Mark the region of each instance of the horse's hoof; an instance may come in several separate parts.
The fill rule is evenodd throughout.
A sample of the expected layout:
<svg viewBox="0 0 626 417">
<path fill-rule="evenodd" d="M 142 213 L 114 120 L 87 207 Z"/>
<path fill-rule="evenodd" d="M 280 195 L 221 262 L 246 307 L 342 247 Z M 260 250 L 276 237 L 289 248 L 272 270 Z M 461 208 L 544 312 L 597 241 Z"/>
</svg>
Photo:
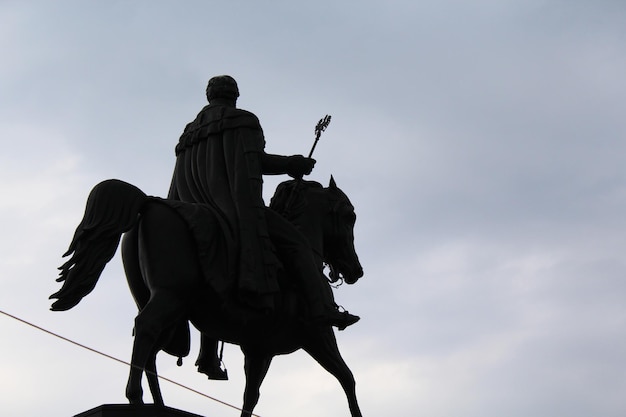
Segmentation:
<svg viewBox="0 0 626 417">
<path fill-rule="evenodd" d="M 126 393 L 126 397 L 131 405 L 142 405 L 144 404 L 143 399 L 142 400 L 143 394 L 141 390 L 139 392 L 135 392 L 127 391 Z"/>
</svg>

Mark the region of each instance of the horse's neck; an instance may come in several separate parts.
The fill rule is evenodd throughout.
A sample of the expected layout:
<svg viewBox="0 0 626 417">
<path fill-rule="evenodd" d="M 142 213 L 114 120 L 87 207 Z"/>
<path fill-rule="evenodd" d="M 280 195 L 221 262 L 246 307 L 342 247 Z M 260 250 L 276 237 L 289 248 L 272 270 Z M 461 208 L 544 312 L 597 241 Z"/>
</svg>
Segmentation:
<svg viewBox="0 0 626 417">
<path fill-rule="evenodd" d="M 323 217 L 325 213 L 323 211 L 320 204 L 316 201 L 310 201 L 302 213 L 293 220 L 294 225 L 301 231 L 308 240 L 315 253 L 322 257 L 324 248 L 324 221 Z M 311 199 L 320 197 L 316 195 L 317 196 L 311 196 Z"/>
</svg>

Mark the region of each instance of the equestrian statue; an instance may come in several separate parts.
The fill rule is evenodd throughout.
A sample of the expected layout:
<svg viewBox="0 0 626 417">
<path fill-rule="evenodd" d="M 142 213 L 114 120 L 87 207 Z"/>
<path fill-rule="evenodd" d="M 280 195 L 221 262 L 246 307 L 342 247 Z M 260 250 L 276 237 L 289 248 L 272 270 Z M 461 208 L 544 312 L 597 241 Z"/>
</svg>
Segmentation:
<svg viewBox="0 0 626 417">
<path fill-rule="evenodd" d="M 103 181 L 93 188 L 88 198 L 85 213 L 65 254 L 70 259 L 59 268 L 62 288 L 51 296 L 53 311 L 67 311 L 93 290 L 105 266 L 114 255 L 121 240 L 121 254 L 128 283 L 139 310 L 135 320 L 133 349 L 126 396 L 131 404 L 143 404 L 141 380 L 145 371 L 154 404 L 163 405 L 156 368 L 156 354 L 162 350 L 181 359 L 190 352 L 190 323 L 202 333 L 200 351 L 196 366 L 211 379 L 227 379 L 217 347 L 220 341 L 239 345 L 244 353 L 246 382 L 241 417 L 250 417 L 259 398 L 259 389 L 274 356 L 303 349 L 338 380 L 346 395 L 352 417 L 361 417 L 355 391 L 355 378 L 339 353 L 333 327 L 343 330 L 360 319 L 336 305 L 329 282 L 340 280 L 352 285 L 364 274 L 354 247 L 355 208 L 331 176 L 328 187 L 302 178 L 312 171 L 315 161 L 311 157 L 320 135 L 330 120 L 329 115 L 316 126 L 316 141 L 308 157 L 266 154 L 263 132 L 256 115 L 236 107 L 239 90 L 234 78 L 224 75 L 210 78 L 206 92 L 209 103 L 185 129 L 175 149 L 176 163 L 167 199 L 148 196 L 135 186 L 116 179 Z M 287 174 L 294 179 L 279 184 L 268 208 L 262 198 L 262 175 Z M 329 278 L 324 275 L 324 265 L 329 267 Z"/>
</svg>

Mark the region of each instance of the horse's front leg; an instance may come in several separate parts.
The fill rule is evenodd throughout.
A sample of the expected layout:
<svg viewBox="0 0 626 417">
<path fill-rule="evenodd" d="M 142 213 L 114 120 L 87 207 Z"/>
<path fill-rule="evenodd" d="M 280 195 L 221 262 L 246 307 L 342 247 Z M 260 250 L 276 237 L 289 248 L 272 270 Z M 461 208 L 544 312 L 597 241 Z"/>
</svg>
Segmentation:
<svg viewBox="0 0 626 417">
<path fill-rule="evenodd" d="M 328 327 L 320 330 L 319 337 L 315 338 L 311 338 L 303 348 L 308 353 L 325 369 L 330 373 L 335 376 L 340 383 L 346 395 L 350 411 L 352 417 L 362 417 L 362 415 L 357 400 L 354 376 L 341 356 L 337 344 L 332 328 Z"/>
<path fill-rule="evenodd" d="M 253 411 L 258 402 L 260 395 L 260 386 L 267 373 L 273 357 L 269 355 L 247 350 L 242 347 L 245 357 L 244 367 L 246 378 L 246 382 L 244 394 L 244 400 L 241 417 L 251 417 Z"/>
</svg>

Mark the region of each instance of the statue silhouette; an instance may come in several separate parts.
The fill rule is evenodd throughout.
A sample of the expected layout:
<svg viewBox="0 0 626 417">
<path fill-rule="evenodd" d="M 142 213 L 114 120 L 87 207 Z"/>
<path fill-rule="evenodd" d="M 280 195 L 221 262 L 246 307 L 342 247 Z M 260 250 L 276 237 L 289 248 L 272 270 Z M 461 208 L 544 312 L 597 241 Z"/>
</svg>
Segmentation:
<svg viewBox="0 0 626 417">
<path fill-rule="evenodd" d="M 102 271 L 115 252 L 124 233 L 122 253 L 128 283 L 139 309 L 135 322 L 133 350 L 126 395 L 132 404 L 143 404 L 141 378 L 146 373 L 154 403 L 162 405 L 163 401 L 156 372 L 156 354 L 161 350 L 180 357 L 189 354 L 189 321 L 208 338 L 240 345 L 245 357 L 246 385 L 241 417 L 249 417 L 258 401 L 259 389 L 274 356 L 303 349 L 338 379 L 345 392 L 352 417 L 361 417 L 356 397 L 354 377 L 340 355 L 332 327 L 328 321 L 310 320 L 310 299 L 301 289 L 299 281 L 291 279 L 292 267 L 276 268 L 276 291 L 261 292 L 262 302 L 250 301 L 250 296 L 242 296 L 240 283 L 231 277 L 232 256 L 223 222 L 223 214 L 210 204 L 199 204 L 149 197 L 136 187 L 118 180 L 107 180 L 95 186 L 88 198 L 85 214 L 65 255 L 71 257 L 60 269 L 61 289 L 49 298 L 56 299 L 51 310 L 60 311 L 70 309 L 93 290 Z M 280 185 L 271 205 L 279 211 L 290 200 L 289 219 L 306 239 L 315 256 L 311 266 L 318 275 L 322 269 L 322 261 L 330 266 L 333 278 L 341 277 L 350 285 L 364 275 L 354 247 L 353 227 L 356 218 L 352 204 L 332 178 L 327 189 L 312 181 L 291 181 Z"/>
<path fill-rule="evenodd" d="M 246 384 L 242 416 L 250 416 L 259 398 L 259 388 L 274 356 L 303 349 L 338 379 L 346 394 L 352 417 L 361 416 L 356 398 L 354 378 L 339 353 L 332 327 L 342 330 L 358 321 L 359 317 L 338 309 L 323 271 L 324 263 L 330 267 L 330 280 L 342 279 L 350 285 L 364 275 L 354 247 L 354 207 L 332 178 L 327 189 L 316 182 L 302 180 L 313 168 L 315 161 L 310 157 L 273 155 L 265 152 L 265 139 L 259 122 L 254 114 L 236 107 L 239 90 L 236 82 L 231 76 L 216 76 L 209 81 L 206 92 L 209 103 L 185 129 L 176 148 L 176 165 L 167 199 L 147 196 L 135 186 L 119 180 L 107 180 L 95 186 L 88 198 L 85 214 L 65 255 L 71 257 L 60 269 L 61 289 L 53 295 L 52 310 L 58 311 L 70 309 L 93 290 L 105 266 L 115 253 L 122 236 L 122 256 L 128 285 L 140 311 L 135 320 L 133 351 L 126 395 L 131 404 L 143 404 L 141 379 L 145 371 L 155 405 L 164 405 L 156 372 L 156 355 L 161 350 L 181 358 L 190 352 L 189 322 L 201 332 L 201 346 L 197 366 L 212 379 L 228 379 L 217 355 L 217 340 L 240 345 L 245 357 Z M 262 175 L 287 174 L 296 179 L 280 184 L 269 208 L 265 206 L 262 196 Z M 316 126 L 316 142 L 330 120 L 328 116 Z"/>
</svg>

